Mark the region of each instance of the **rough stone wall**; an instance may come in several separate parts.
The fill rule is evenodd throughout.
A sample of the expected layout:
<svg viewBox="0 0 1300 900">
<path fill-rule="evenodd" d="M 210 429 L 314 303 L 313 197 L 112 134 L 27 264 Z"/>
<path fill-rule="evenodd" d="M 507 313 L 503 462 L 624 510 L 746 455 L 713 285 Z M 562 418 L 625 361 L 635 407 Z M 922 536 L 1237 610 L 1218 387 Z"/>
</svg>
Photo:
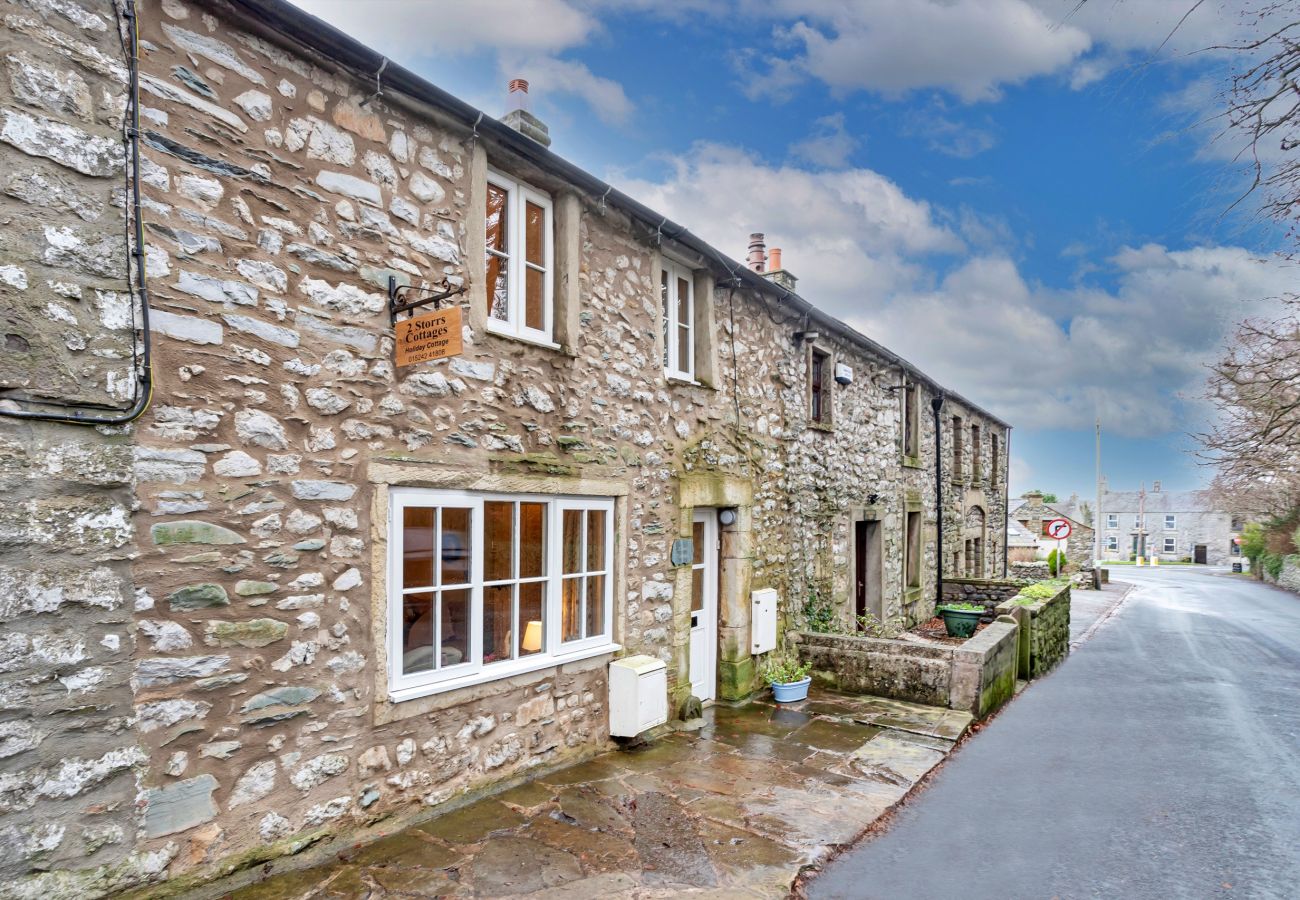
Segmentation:
<svg viewBox="0 0 1300 900">
<path fill-rule="evenodd" d="M 0 894 L 18 890 L 29 871 L 84 868 L 105 886 L 160 872 L 176 848 L 145 858 L 131 855 L 136 829 L 136 779 L 147 759 L 132 725 L 131 656 L 133 457 L 130 436 L 121 429 L 97 429 L 0 418 L 0 679 Z M 126 64 L 112 4 L 90 0 L 23 0 L 4 5 L 0 45 L 5 61 L 0 81 L 0 213 L 5 227 L 0 230 L 0 401 L 28 398 L 125 406 L 134 396 L 131 304 L 127 293 L 122 118 L 127 95 Z M 28 888 L 44 896 L 83 896 L 79 889 L 60 891 L 57 877 L 49 875 Z"/>
<path fill-rule="evenodd" d="M 1055 596 L 1030 604 L 1021 605 L 1012 600 L 1001 603 L 996 610 L 999 615 L 1010 615 L 1018 621 L 1021 629 L 1020 646 L 1020 675 L 1027 679 L 1039 677 L 1055 668 L 1069 653 L 1069 635 L 1071 588 L 1067 584 Z"/>
<path fill-rule="evenodd" d="M 992 623 L 953 651 L 952 695 L 949 704 L 952 708 L 968 710 L 978 719 L 982 719 L 998 709 L 1014 696 L 1018 669 L 1018 625 L 1010 618 Z"/>
<path fill-rule="evenodd" d="M 944 602 L 982 604 L 985 608 L 985 615 L 980 619 L 984 622 L 991 622 L 995 614 L 996 607 L 1004 601 L 1016 596 L 1022 588 L 1032 582 L 1021 580 L 946 579 L 943 584 L 942 593 Z"/>
<path fill-rule="evenodd" d="M 94 577 L 105 596 L 63 589 L 48 621 L 86 637 L 87 663 L 106 668 L 104 716 L 134 714 L 132 728 L 113 733 L 104 750 L 142 745 L 119 770 L 109 817 L 127 817 L 137 775 L 142 825 L 96 851 L 106 859 L 135 846 L 136 874 L 194 875 L 295 851 L 326 834 L 380 821 L 607 747 L 605 657 L 403 704 L 387 702 L 382 660 L 384 500 L 381 467 L 464 486 L 483 476 L 617 483 L 625 494 L 624 567 L 616 574 L 615 637 L 627 650 L 679 661 L 687 632 L 668 552 L 681 518 L 674 477 L 714 471 L 754 484 L 752 587 L 777 586 L 787 624 L 797 623 L 810 596 L 824 599 L 845 620 L 852 614 L 847 571 L 854 508 L 871 505 L 884 529 L 886 616 L 913 621 L 932 612 L 937 564 L 933 426 L 927 389 L 921 395 L 921 467 L 900 463 L 900 368 L 827 334 L 819 344 L 856 369 L 855 383 L 832 388 L 833 427 L 812 427 L 807 416 L 807 348 L 792 339 L 801 318 L 748 291 L 715 291 L 717 374 L 710 386 L 667 383 L 661 368 L 654 240 L 591 198 L 580 198 L 577 332 L 557 351 L 487 334 L 471 305 L 462 357 L 395 371 L 384 291 L 389 275 L 414 284 L 476 282 L 482 223 L 476 200 L 485 163 L 516 174 L 559 197 L 566 186 L 431 114 L 387 95 L 362 106 L 374 83 L 254 32 L 220 5 L 151 0 L 142 4 L 143 182 L 157 382 L 154 404 L 126 438 L 104 438 L 117 465 L 110 473 L 38 456 L 39 440 L 6 449 L 18 474 L 57 464 L 71 496 L 106 491 L 99 517 L 65 523 L 96 551 L 76 558 L 79 566 L 103 554 L 114 578 Z M 905 592 L 902 569 L 904 512 L 913 503 L 924 512 L 922 586 Z M 107 631 L 123 620 L 132 579 L 134 620 L 113 651 Z M 963 522 L 969 497 L 945 492 L 946 521 Z M 72 860 L 41 850 L 13 871 L 43 860 L 67 868 Z M 49 18 L 68 4 L 27 0 Z M 37 653 L 30 668 L 48 679 L 52 664 Z M 65 847 L 73 857 L 92 839 L 78 836 Z M 78 263 L 58 257 L 56 269 L 76 271 Z M 55 674 L 81 678 L 72 662 Z"/>
<path fill-rule="evenodd" d="M 804 633 L 798 635 L 797 651 L 801 661 L 811 664 L 811 673 L 815 679 L 837 690 L 891 698 L 934 706 L 949 707 L 953 689 L 953 648 L 847 635 Z"/>
</svg>

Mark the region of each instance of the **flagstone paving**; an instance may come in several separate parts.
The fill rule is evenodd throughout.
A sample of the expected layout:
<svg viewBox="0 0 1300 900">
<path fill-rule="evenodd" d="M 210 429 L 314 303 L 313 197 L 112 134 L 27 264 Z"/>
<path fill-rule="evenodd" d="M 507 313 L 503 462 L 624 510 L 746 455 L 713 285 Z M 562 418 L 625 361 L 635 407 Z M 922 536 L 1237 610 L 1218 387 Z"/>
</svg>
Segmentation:
<svg viewBox="0 0 1300 900">
<path fill-rule="evenodd" d="M 604 754 L 355 849 L 340 850 L 330 864 L 268 877 L 225 896 L 242 900 L 326 900 L 372 897 L 648 898 L 688 893 L 718 897 L 784 896 L 802 866 L 822 860 L 835 846 L 849 842 L 906 794 L 948 752 L 972 720 L 969 714 L 881 699 L 814 692 L 809 700 L 785 706 L 759 700 L 738 708 L 719 706 L 707 710 L 697 729 L 673 733 L 639 749 Z"/>
</svg>

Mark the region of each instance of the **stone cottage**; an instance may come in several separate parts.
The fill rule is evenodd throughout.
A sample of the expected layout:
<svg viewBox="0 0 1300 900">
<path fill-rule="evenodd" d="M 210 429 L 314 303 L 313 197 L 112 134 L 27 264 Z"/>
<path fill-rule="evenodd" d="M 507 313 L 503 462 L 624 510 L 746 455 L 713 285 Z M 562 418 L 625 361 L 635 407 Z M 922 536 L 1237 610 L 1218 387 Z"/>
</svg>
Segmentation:
<svg viewBox="0 0 1300 900">
<path fill-rule="evenodd" d="M 396 820 L 609 748 L 607 669 L 616 657 L 645 653 L 667 663 L 670 705 L 745 698 L 761 684 L 751 642 L 751 592 L 775 589 L 781 626 L 854 627 L 859 615 L 908 623 L 931 616 L 943 577 L 1004 573 L 1008 425 L 811 304 L 756 234 L 742 263 L 549 151 L 545 126 L 521 109 L 499 122 L 283 1 L 15 0 L 4 11 L 0 272 L 6 351 L 0 369 L 0 803 L 0 881 L 11 896 L 92 896 L 159 878 L 198 880 L 304 849 L 325 835 Z M 399 340 L 435 308 L 391 309 L 437 294 L 461 318 L 459 354 L 412 364 Z"/>
<path fill-rule="evenodd" d="M 1049 503 L 1044 500 L 1044 494 L 1038 491 L 1029 491 L 1018 501 L 1012 501 L 1010 516 L 1034 540 L 1033 555 L 1027 558 L 1046 559 L 1052 550 L 1058 549 L 1058 542 L 1046 534 L 1045 525 L 1055 519 L 1065 519 L 1070 525 L 1071 530 L 1067 539 L 1060 543 L 1070 564 L 1076 566 L 1094 558 L 1095 529 L 1084 521 L 1086 517 L 1076 493 L 1063 503 L 1057 502 Z"/>
<path fill-rule="evenodd" d="M 1147 559 L 1155 557 L 1167 562 L 1184 561 L 1200 564 L 1225 565 L 1241 561 L 1240 533 L 1245 525 L 1242 517 L 1216 508 L 1209 491 L 1162 491 L 1160 481 L 1154 481 L 1151 491 L 1142 486 L 1136 491 L 1112 491 L 1104 476 L 1101 483 L 1099 516 L 1103 559 L 1132 560 L 1139 555 Z"/>
</svg>

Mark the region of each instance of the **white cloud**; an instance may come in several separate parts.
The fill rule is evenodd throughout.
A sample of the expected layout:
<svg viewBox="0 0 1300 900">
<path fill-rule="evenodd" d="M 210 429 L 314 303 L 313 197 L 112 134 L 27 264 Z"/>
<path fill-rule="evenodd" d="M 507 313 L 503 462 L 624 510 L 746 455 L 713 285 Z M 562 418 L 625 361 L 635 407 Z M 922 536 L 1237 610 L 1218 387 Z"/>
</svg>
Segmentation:
<svg viewBox="0 0 1300 900">
<path fill-rule="evenodd" d="M 819 167 L 835 169 L 845 167 L 848 163 L 849 157 L 860 144 L 859 139 L 848 133 L 845 128 L 845 117 L 842 112 L 822 117 L 816 120 L 812 133 L 806 138 L 791 145 L 788 151 L 794 156 Z"/>
<path fill-rule="evenodd" d="M 496 54 L 503 90 L 507 77 L 528 77 L 533 94 L 550 99 L 560 95 L 571 95 L 583 101 L 606 123 L 621 124 L 629 119 L 634 106 L 618 82 L 592 73 L 584 63 L 558 58 L 559 54 L 585 45 L 602 28 L 594 15 L 565 0 L 477 0 L 460 3 L 433 3 L 426 0 L 388 0 L 382 4 L 343 0 L 292 0 L 301 8 L 327 21 L 371 47 L 413 68 L 435 56 L 463 56 L 484 51 Z"/>
<path fill-rule="evenodd" d="M 1191 407 L 1181 398 L 1199 395 L 1205 365 L 1215 357 L 1232 324 L 1247 315 L 1269 311 L 1293 278 L 1278 263 L 1258 260 L 1241 247 L 1210 247 L 1173 251 L 1158 245 L 1126 248 L 1106 262 L 1105 272 L 1118 283 L 1113 291 L 1087 286 L 1058 291 L 1026 283 L 1013 262 L 1000 256 L 973 256 L 932 290 L 899 293 L 851 322 L 932 371 L 939 379 L 999 411 L 1015 422 L 1032 423 L 1035 428 L 1083 429 L 1099 413 L 1112 431 L 1143 437 L 1187 427 Z"/>
<path fill-rule="evenodd" d="M 477 0 L 465 3 L 431 3 L 424 0 L 387 0 L 383 4 L 353 0 L 293 0 L 295 5 L 327 21 L 380 52 L 408 58 L 466 53 L 484 49 L 556 52 L 583 44 L 599 26 L 595 19 L 564 0 Z"/>
<path fill-rule="evenodd" d="M 1018 424 L 1040 428 L 1087 429 L 1099 413 L 1110 431 L 1143 437 L 1188 427 L 1205 369 L 1233 323 L 1248 315 L 1267 313 L 1295 279 L 1276 261 L 1261 261 L 1242 248 L 1217 246 L 1175 250 L 1153 244 L 1126 247 L 1107 259 L 1091 259 L 1093 280 L 1061 289 L 1028 282 L 1011 256 L 1015 237 L 1005 223 L 967 209 L 945 210 L 907 196 L 894 182 L 869 169 L 853 168 L 831 173 L 769 163 L 734 148 L 704 144 L 673 160 L 663 179 L 622 184 L 625 190 L 740 260 L 750 231 L 765 231 L 769 247 L 782 246 L 786 266 L 799 278 L 799 294 L 903 355 L 957 391 Z M 932 273 L 950 262 L 956 265 L 940 279 Z"/>
<path fill-rule="evenodd" d="M 910 286 L 925 278 L 924 256 L 960 252 L 966 247 L 952 230 L 937 221 L 928 203 L 907 197 L 895 183 L 875 172 L 861 168 L 819 173 L 791 165 L 771 166 L 740 149 L 712 144 L 698 144 L 687 155 L 670 159 L 671 172 L 660 182 L 614 178 L 626 192 L 690 228 L 693 232 L 738 259 L 743 257 L 749 232 L 765 231 L 769 247 L 784 247 L 786 264 L 801 278 L 800 293 L 810 297 L 834 298 L 832 309 L 843 315 L 873 296 Z"/>
<path fill-rule="evenodd" d="M 1059 25 L 1025 0 L 867 0 L 857 3 L 831 3 L 820 0 L 777 0 L 770 7 L 771 14 L 786 17 L 775 33 L 776 40 L 799 48 L 792 58 L 774 54 L 765 59 L 769 72 L 752 76 L 761 79 L 779 75 L 782 85 L 790 80 L 790 67 L 820 80 L 837 91 L 869 90 L 896 97 L 921 88 L 943 88 L 967 102 L 996 99 L 1004 86 L 1062 70 L 1086 52 L 1092 43 L 1087 33 L 1071 25 Z"/>
</svg>

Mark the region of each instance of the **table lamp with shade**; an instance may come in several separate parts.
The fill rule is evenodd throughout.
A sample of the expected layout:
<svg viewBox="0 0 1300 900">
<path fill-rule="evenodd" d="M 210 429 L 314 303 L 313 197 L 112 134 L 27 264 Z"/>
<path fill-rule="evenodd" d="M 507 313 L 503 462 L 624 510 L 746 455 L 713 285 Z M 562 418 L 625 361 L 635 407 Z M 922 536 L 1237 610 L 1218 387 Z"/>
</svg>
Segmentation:
<svg viewBox="0 0 1300 900">
<path fill-rule="evenodd" d="M 534 653 L 540 651 L 542 647 L 542 622 L 539 620 L 530 620 L 526 625 L 521 644 L 521 650 L 527 653 Z"/>
</svg>

